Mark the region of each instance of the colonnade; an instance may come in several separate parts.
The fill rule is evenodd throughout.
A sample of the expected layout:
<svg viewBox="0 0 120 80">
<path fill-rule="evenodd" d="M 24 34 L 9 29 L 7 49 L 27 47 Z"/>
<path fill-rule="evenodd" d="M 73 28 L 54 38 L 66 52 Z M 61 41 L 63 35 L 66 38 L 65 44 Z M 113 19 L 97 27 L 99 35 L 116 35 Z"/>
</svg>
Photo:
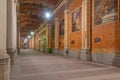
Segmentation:
<svg viewBox="0 0 120 80">
<path fill-rule="evenodd" d="M 17 2 L 14 0 L 0 0 L 0 80 L 10 80 L 10 64 L 14 64 L 15 57 L 17 53 L 17 29 L 16 22 L 17 24 L 16 13 L 16 6 Z"/>
</svg>

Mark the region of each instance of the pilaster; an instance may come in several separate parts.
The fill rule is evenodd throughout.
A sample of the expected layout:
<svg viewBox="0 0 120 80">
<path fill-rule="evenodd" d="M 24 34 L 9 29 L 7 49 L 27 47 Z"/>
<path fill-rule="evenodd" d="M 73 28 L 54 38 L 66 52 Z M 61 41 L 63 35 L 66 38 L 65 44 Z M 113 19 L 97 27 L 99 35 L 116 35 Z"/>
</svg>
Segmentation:
<svg viewBox="0 0 120 80">
<path fill-rule="evenodd" d="M 34 49 L 34 36 L 32 36 L 32 49 Z"/>
<path fill-rule="evenodd" d="M 37 34 L 37 39 L 36 44 L 37 48 L 35 49 L 39 50 L 39 34 Z"/>
<path fill-rule="evenodd" d="M 69 10 L 67 9 L 65 9 L 64 14 L 64 25 L 65 23 L 64 28 L 64 32 L 65 30 L 64 35 L 64 56 L 68 55 L 69 53 L 69 44 L 68 46 L 69 42 L 68 44 L 69 40 L 68 42 L 69 38 L 69 35 L 68 37 L 69 33 Z"/>
<path fill-rule="evenodd" d="M 90 1 L 88 0 L 82 0 L 82 48 L 80 56 L 81 61 L 82 60 L 90 60 L 91 55 L 90 54 L 90 22 L 89 24 L 90 15 L 88 15 L 89 11 L 88 13 L 89 9 L 89 7 Z"/>
<path fill-rule="evenodd" d="M 57 54 L 58 53 L 59 41 L 59 21 L 57 17 L 55 20 L 55 53 Z"/>
</svg>

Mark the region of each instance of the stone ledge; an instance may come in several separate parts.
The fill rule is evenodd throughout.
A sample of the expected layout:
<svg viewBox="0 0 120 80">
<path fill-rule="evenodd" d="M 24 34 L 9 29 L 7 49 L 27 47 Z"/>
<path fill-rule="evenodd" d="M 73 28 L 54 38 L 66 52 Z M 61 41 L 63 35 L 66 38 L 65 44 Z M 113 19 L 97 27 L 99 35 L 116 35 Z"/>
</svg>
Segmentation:
<svg viewBox="0 0 120 80">
<path fill-rule="evenodd" d="M 74 57 L 72 58 L 80 59 L 80 51 L 76 51 L 70 50 L 69 52 L 69 56 Z"/>
<path fill-rule="evenodd" d="M 80 54 L 80 59 L 86 61 L 91 61 L 91 56 L 90 49 L 81 49 Z"/>
<path fill-rule="evenodd" d="M 119 66 L 120 68 L 120 55 L 118 54 L 112 53 L 114 54 L 104 53 L 92 53 L 92 58 L 93 62 L 96 62 L 110 65 Z"/>
</svg>

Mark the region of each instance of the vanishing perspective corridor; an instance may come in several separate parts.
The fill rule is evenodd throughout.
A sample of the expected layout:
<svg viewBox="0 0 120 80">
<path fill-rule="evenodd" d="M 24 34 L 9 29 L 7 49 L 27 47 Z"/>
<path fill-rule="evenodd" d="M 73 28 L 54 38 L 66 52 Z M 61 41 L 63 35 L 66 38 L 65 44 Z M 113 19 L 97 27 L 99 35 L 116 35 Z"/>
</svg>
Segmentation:
<svg viewBox="0 0 120 80">
<path fill-rule="evenodd" d="M 69 58 L 71 57 L 66 57 L 55 55 L 46 54 L 42 54 L 39 52 L 28 49 L 24 49 L 26 50 L 22 50 L 20 56 L 19 54 L 16 62 L 15 65 L 12 66 L 12 69 L 11 80 L 120 80 L 120 68 L 115 67 L 107 65 L 100 64 L 91 62 L 81 61 L 77 59 Z"/>
<path fill-rule="evenodd" d="M 0 0 L 0 80 L 120 80 L 120 0 Z"/>
</svg>

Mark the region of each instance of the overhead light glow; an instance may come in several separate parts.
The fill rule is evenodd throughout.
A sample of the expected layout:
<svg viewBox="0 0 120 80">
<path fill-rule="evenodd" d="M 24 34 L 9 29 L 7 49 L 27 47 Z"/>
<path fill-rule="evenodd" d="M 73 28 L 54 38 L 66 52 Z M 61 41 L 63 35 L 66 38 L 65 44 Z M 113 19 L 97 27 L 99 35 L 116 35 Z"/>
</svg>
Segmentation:
<svg viewBox="0 0 120 80">
<path fill-rule="evenodd" d="M 34 35 L 34 32 L 31 32 L 31 35 Z"/>
<path fill-rule="evenodd" d="M 32 38 L 30 37 L 32 36 L 28 36 L 28 39 Z"/>
<path fill-rule="evenodd" d="M 48 19 L 50 17 L 50 13 L 46 12 L 46 14 L 45 14 Z"/>
<path fill-rule="evenodd" d="M 25 39 L 24 42 L 25 43 L 29 40 L 27 39 Z"/>
</svg>

